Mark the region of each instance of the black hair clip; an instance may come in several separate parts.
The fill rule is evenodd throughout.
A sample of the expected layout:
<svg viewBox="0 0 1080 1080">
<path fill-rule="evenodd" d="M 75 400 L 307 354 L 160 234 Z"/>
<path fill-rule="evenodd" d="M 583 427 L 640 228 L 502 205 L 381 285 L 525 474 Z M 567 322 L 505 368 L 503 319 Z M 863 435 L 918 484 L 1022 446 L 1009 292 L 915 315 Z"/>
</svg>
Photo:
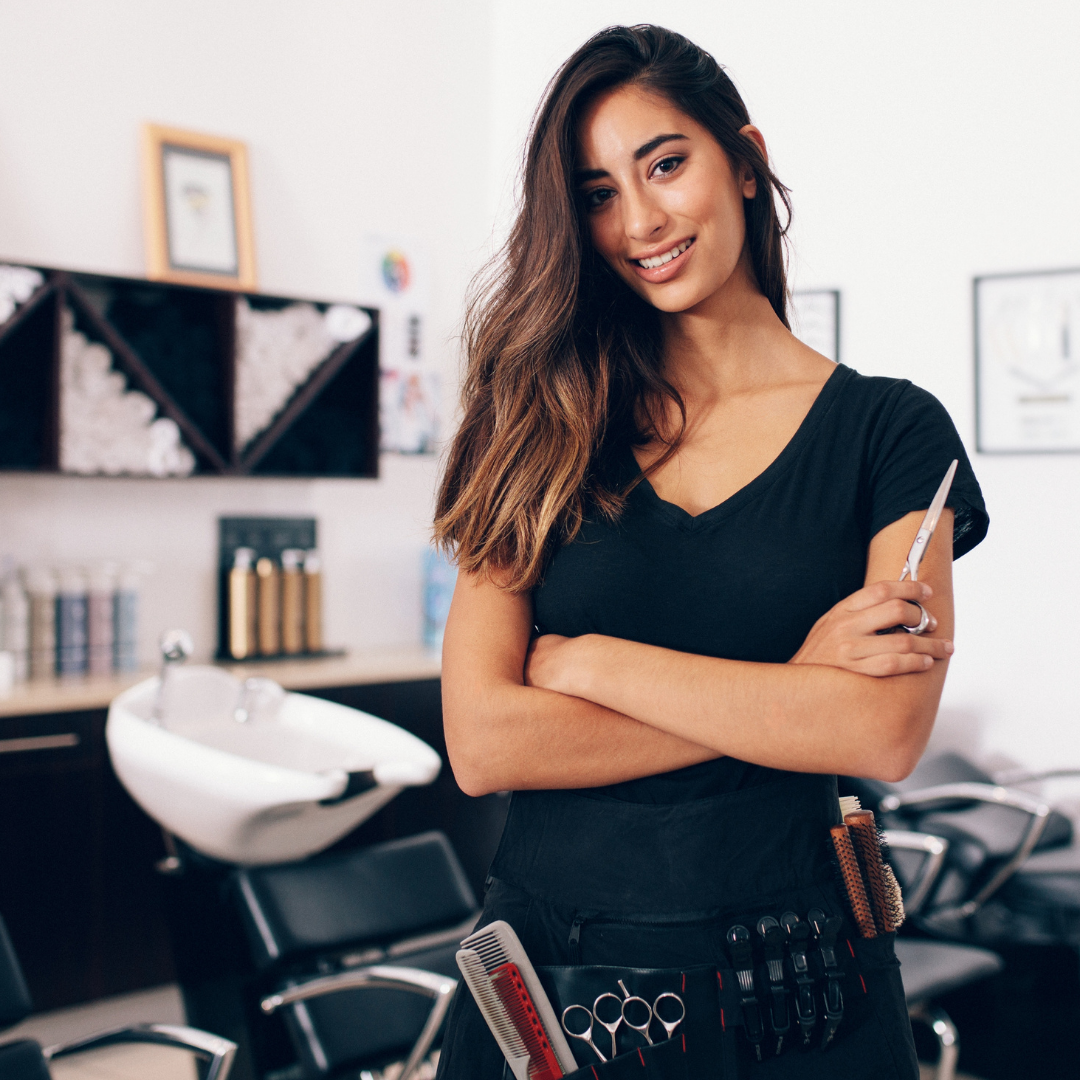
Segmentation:
<svg viewBox="0 0 1080 1080">
<path fill-rule="evenodd" d="M 781 916 L 781 924 L 787 934 L 791 961 L 797 989 L 796 1000 L 796 1012 L 800 1029 L 802 1033 L 804 1049 L 809 1048 L 817 1018 L 815 1001 L 813 991 L 813 978 L 809 970 L 808 953 L 810 946 L 809 938 L 811 932 L 809 923 L 801 921 L 794 912 L 788 911 Z"/>
<path fill-rule="evenodd" d="M 754 973 L 753 950 L 750 933 L 744 925 L 733 925 L 726 934 L 733 967 L 736 973 L 739 985 L 744 1023 L 747 1036 L 754 1048 L 756 1057 L 759 1062 L 763 1061 L 762 1044 L 764 1036 L 763 1024 L 754 984 Z"/>
<path fill-rule="evenodd" d="M 838 916 L 826 917 L 822 909 L 812 909 L 808 914 L 808 920 L 814 927 L 826 975 L 826 982 L 824 990 L 824 1011 L 825 1021 L 821 1047 L 822 1051 L 829 1046 L 843 1017 L 843 999 L 840 984 L 843 975 L 836 956 L 835 943 L 842 924 L 842 919 Z"/>
<path fill-rule="evenodd" d="M 771 1023 L 773 1033 L 777 1036 L 775 1054 L 780 1055 L 784 1039 L 790 1029 L 790 1024 L 784 984 L 784 932 L 777 919 L 771 916 L 764 916 L 757 922 L 757 930 L 764 941 L 764 953 L 772 998 Z"/>
</svg>

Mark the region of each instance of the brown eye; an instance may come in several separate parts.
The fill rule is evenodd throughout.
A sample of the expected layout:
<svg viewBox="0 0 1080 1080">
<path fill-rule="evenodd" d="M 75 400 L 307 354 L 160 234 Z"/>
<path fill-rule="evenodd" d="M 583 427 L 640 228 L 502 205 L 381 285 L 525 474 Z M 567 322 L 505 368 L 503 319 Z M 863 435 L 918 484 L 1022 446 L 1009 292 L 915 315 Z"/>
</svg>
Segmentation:
<svg viewBox="0 0 1080 1080">
<path fill-rule="evenodd" d="M 611 189 L 593 189 L 584 193 L 583 198 L 584 203 L 587 209 L 592 210 L 599 208 L 615 194 Z"/>
<path fill-rule="evenodd" d="M 655 167 L 655 170 L 662 175 L 669 175 L 677 169 L 684 159 L 683 157 L 673 156 L 660 160 Z"/>
</svg>

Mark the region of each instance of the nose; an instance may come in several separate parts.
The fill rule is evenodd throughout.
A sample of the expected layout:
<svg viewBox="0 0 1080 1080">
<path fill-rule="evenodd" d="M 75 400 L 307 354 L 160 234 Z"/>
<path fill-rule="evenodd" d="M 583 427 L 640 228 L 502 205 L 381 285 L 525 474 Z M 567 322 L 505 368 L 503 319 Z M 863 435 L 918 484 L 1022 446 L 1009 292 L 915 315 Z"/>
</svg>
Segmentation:
<svg viewBox="0 0 1080 1080">
<path fill-rule="evenodd" d="M 663 209 L 647 189 L 635 186 L 624 194 L 623 203 L 624 230 L 630 239 L 640 242 L 647 242 L 654 239 L 662 232 L 667 220 L 667 216 Z"/>
</svg>

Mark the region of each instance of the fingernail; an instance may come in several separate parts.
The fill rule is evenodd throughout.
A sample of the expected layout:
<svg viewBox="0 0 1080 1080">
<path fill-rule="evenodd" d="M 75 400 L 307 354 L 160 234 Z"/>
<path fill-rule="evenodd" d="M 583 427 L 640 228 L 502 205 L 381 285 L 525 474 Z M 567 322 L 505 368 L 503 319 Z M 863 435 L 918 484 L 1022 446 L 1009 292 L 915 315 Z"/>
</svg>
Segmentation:
<svg viewBox="0 0 1080 1080">
<path fill-rule="evenodd" d="M 926 584 L 922 584 L 922 594 L 924 597 L 928 597 L 932 596 L 933 592 L 932 588 Z"/>
<path fill-rule="evenodd" d="M 945 650 L 947 654 L 953 654 L 955 647 L 952 641 L 946 641 L 944 644 Z"/>
</svg>

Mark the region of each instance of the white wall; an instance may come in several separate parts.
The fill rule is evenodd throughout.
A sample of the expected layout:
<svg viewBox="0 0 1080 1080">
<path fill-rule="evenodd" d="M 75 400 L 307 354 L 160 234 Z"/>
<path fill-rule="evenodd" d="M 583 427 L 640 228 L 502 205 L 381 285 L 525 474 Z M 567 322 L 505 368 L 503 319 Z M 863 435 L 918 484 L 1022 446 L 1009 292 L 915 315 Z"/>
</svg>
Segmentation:
<svg viewBox="0 0 1080 1080">
<path fill-rule="evenodd" d="M 657 22 L 689 35 L 726 65 L 768 140 L 778 174 L 794 189 L 795 284 L 843 290 L 843 359 L 864 373 L 907 377 L 935 393 L 946 404 L 969 448 L 993 518 L 988 540 L 957 564 L 958 648 L 947 683 L 937 737 L 941 744 L 974 739 L 983 755 L 1004 755 L 1032 765 L 1080 764 L 1080 662 L 1080 582 L 1075 555 L 1080 526 L 1080 457 L 991 457 L 974 455 L 971 278 L 980 273 L 1080 265 L 1080 133 L 1076 119 L 1080 112 L 1080 6 L 1070 0 L 1025 4 L 1015 0 L 867 4 L 852 0 L 759 0 L 751 5 L 723 0 L 664 0 L 660 2 L 549 0 L 542 7 L 496 0 L 494 32 L 491 207 L 506 221 L 510 174 L 539 94 L 559 63 L 591 33 L 610 23 Z"/>
<path fill-rule="evenodd" d="M 430 343 L 452 367 L 461 294 L 490 230 L 487 208 L 489 10 L 486 1 L 362 0 L 182 0 L 0 0 L 0 258 L 138 276 L 144 273 L 138 149 L 139 125 L 146 120 L 244 139 L 249 147 L 260 288 L 274 294 L 360 300 L 360 246 L 366 233 L 403 233 L 428 240 L 434 266 Z M 158 632 L 166 625 L 189 626 L 206 656 L 215 637 L 216 516 L 237 513 L 317 515 L 327 564 L 327 641 L 356 645 L 417 641 L 420 633 L 419 566 L 428 528 L 436 465 L 432 459 L 385 457 L 379 481 L 94 480 L 0 475 L 0 552 L 36 562 L 76 562 L 104 557 L 151 560 L 158 568 L 145 587 L 142 652 L 149 657 Z"/>
</svg>

